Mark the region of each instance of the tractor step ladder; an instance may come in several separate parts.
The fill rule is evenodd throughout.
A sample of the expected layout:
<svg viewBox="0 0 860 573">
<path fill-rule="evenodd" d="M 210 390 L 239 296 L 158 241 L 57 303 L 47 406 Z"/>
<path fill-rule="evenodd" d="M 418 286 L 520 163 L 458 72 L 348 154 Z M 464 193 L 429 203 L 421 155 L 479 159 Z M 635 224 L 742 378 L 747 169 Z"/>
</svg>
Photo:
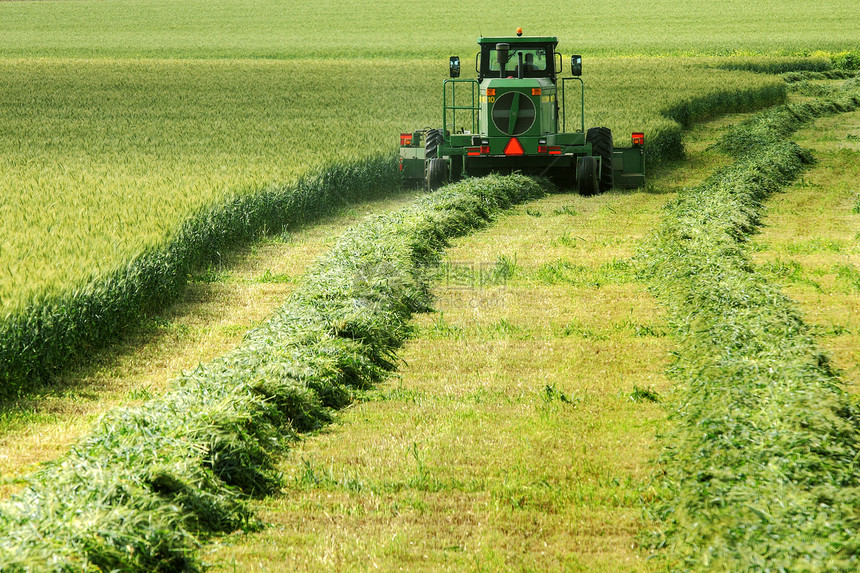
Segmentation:
<svg viewBox="0 0 860 573">
<path fill-rule="evenodd" d="M 457 133 L 457 111 L 466 111 L 471 112 L 471 129 L 470 133 L 474 134 L 478 132 L 478 114 L 480 110 L 477 97 L 479 85 L 477 81 L 473 79 L 446 79 L 443 83 L 443 125 L 446 132 Z M 471 105 L 457 105 L 457 91 L 463 91 L 463 89 L 458 90 L 455 84 L 470 84 Z M 451 111 L 451 121 L 449 126 L 448 119 L 448 112 Z M 465 125 L 460 127 L 465 130 Z M 447 88 L 450 83 L 450 90 Z"/>
</svg>

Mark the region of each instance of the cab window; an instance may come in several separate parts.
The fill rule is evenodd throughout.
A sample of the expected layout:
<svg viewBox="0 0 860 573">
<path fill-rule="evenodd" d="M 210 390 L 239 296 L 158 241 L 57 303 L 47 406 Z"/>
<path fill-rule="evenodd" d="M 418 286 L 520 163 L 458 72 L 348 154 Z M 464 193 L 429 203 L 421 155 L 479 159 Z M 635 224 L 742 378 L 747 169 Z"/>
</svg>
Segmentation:
<svg viewBox="0 0 860 573">
<path fill-rule="evenodd" d="M 553 53 L 545 46 L 518 46 L 513 43 L 508 51 L 508 59 L 504 66 L 507 76 L 518 77 L 519 54 L 522 54 L 523 64 L 523 77 L 548 77 L 553 76 Z M 498 52 L 494 46 L 485 46 L 482 55 L 481 76 L 486 77 L 498 76 L 501 68 L 498 58 Z"/>
</svg>

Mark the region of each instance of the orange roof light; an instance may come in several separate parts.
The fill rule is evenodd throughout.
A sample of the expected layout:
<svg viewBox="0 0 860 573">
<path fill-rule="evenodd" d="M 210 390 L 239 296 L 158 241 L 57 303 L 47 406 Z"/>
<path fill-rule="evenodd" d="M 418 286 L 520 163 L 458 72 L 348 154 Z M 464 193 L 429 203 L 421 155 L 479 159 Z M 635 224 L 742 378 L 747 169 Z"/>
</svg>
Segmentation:
<svg viewBox="0 0 860 573">
<path fill-rule="evenodd" d="M 517 35 L 518 36 L 522 36 L 523 32 L 522 28 L 520 27 L 518 27 L 516 31 Z"/>
</svg>

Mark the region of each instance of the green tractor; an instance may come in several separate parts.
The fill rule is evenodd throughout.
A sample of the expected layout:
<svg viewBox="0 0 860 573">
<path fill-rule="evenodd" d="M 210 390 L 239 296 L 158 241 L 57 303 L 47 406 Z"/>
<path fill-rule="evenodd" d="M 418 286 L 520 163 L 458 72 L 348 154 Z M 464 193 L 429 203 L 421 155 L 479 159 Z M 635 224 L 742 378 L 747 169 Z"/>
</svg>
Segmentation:
<svg viewBox="0 0 860 573">
<path fill-rule="evenodd" d="M 615 148 L 611 131 L 604 127 L 584 128 L 584 84 L 581 78 L 582 58 L 578 54 L 571 57 L 571 77 L 562 77 L 562 56 L 556 51 L 557 37 L 523 37 L 520 29 L 514 37 L 479 37 L 480 52 L 476 56 L 477 79 L 460 79 L 460 58 L 450 57 L 450 77 L 443 82 L 442 129 L 425 128 L 400 135 L 400 169 L 405 182 L 424 183 L 430 191 L 463 177 L 481 176 L 494 172 L 506 173 L 519 172 L 550 177 L 562 187 L 575 187 L 585 196 L 617 187 L 633 188 L 644 184 L 644 133 L 633 133 L 631 147 Z M 566 131 L 567 113 L 579 117 L 579 130 Z M 577 103 L 567 109 L 566 90 Z M 564 90 L 569 82 L 574 86 Z"/>
</svg>

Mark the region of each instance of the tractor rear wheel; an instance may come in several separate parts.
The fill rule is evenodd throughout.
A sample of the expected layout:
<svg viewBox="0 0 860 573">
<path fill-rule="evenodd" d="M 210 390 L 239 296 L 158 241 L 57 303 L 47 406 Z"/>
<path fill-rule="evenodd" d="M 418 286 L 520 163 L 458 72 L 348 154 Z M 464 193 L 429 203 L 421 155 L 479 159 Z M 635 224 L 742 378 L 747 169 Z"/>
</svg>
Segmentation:
<svg viewBox="0 0 860 573">
<path fill-rule="evenodd" d="M 614 185 L 614 179 L 612 162 L 613 154 L 613 140 L 611 130 L 605 127 L 595 127 L 587 130 L 586 137 L 586 142 L 591 143 L 592 147 L 592 154 L 601 158 L 601 168 L 599 180 L 599 188 L 600 192 L 605 192 L 611 189 Z"/>
<path fill-rule="evenodd" d="M 425 141 L 425 159 L 432 159 L 438 157 L 438 147 L 443 141 L 443 135 L 441 130 L 434 129 L 430 129 L 426 132 Z"/>
<path fill-rule="evenodd" d="M 581 195 L 588 196 L 593 195 L 598 192 L 599 186 L 597 175 L 596 162 L 594 156 L 582 156 L 577 159 L 576 176 L 577 186 Z"/>
<path fill-rule="evenodd" d="M 428 191 L 433 191 L 445 185 L 448 181 L 448 161 L 443 158 L 433 158 L 428 161 L 428 163 L 426 179 Z"/>
</svg>

